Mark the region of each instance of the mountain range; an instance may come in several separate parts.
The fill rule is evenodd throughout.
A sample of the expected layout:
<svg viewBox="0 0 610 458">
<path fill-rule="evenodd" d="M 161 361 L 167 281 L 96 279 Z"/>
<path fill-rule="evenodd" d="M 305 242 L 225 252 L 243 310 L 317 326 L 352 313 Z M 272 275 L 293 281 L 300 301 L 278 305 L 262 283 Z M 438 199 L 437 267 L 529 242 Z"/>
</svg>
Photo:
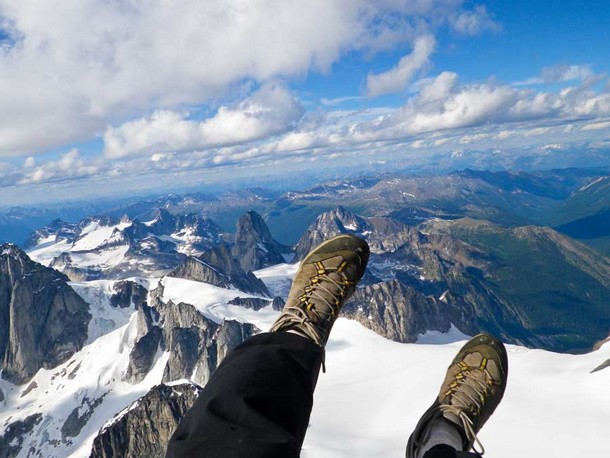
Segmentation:
<svg viewBox="0 0 610 458">
<path fill-rule="evenodd" d="M 78 222 L 53 221 L 31 233 L 23 249 L 9 243 L 0 247 L 0 405 L 0 456 L 162 456 L 166 440 L 227 352 L 253 334 L 267 330 L 281 309 L 298 262 L 318 243 L 340 233 L 355 233 L 366 239 L 371 247 L 369 266 L 355 295 L 345 306 L 338 324 L 342 338 L 329 342 L 329 356 L 360 347 L 354 339 L 369 329 L 371 345 L 394 355 L 394 349 L 410 348 L 413 355 L 428 348 L 423 342 L 452 342 L 481 331 L 492 332 L 511 345 L 518 361 L 533 355 L 559 361 L 587 361 L 577 366 L 579 380 L 608 381 L 610 358 L 605 340 L 610 333 L 610 260 L 601 253 L 607 233 L 602 229 L 574 234 L 588 245 L 569 236 L 569 232 L 603 220 L 608 179 L 590 170 L 549 171 L 536 174 L 476 172 L 469 170 L 440 177 L 375 176 L 323 184 L 305 192 L 290 192 L 278 197 L 248 192 L 222 202 L 184 195 L 133 204 L 120 215 L 89 216 Z M 383 377 L 373 386 L 383 391 Z M 231 231 L 224 229 L 231 220 L 235 225 Z M 211 215 L 223 215 L 219 224 Z"/>
</svg>

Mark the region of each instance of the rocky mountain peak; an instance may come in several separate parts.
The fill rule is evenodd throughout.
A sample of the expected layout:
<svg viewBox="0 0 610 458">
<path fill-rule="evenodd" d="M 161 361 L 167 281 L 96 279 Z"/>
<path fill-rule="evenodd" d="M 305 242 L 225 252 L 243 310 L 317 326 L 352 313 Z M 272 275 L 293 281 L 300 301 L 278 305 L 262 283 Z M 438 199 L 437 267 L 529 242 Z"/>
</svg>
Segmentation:
<svg viewBox="0 0 610 458">
<path fill-rule="evenodd" d="M 0 255 L 4 261 L 7 262 L 8 258 L 17 259 L 24 259 L 28 256 L 13 243 L 5 243 L 0 246 Z"/>
<path fill-rule="evenodd" d="M 266 224 L 261 216 L 256 211 L 249 211 L 241 217 L 240 217 L 237 224 L 236 241 L 243 241 L 251 238 L 253 233 L 261 241 L 272 241 L 272 236 Z"/>
<path fill-rule="evenodd" d="M 233 257 L 231 252 L 228 247 L 224 245 L 220 245 L 207 251 L 202 255 L 198 257 L 189 256 L 185 261 L 168 275 L 172 277 L 187 279 L 207 283 L 224 288 L 235 288 L 248 293 L 260 295 L 268 297 L 270 294 L 265 284 L 250 271 L 246 272 L 242 269 L 238 261 Z"/>
<path fill-rule="evenodd" d="M 164 209 L 159 209 L 156 216 L 154 222 L 150 226 L 151 230 L 155 233 L 160 234 L 165 234 L 172 233 L 176 228 L 176 218 L 170 213 Z"/>
<path fill-rule="evenodd" d="M 332 237 L 344 233 L 355 234 L 366 239 L 373 253 L 381 254 L 387 252 L 391 252 L 420 234 L 417 230 L 391 218 L 373 217 L 361 217 L 340 206 L 332 210 L 320 214 L 305 232 L 297 244 L 295 260 L 302 260 L 315 246 Z"/>
<path fill-rule="evenodd" d="M 86 228 L 92 224 L 95 224 L 101 226 L 112 226 L 117 224 L 121 221 L 116 218 L 105 216 L 91 216 L 83 219 L 78 223 L 78 229 L 81 231 Z"/>
<path fill-rule="evenodd" d="M 88 323 L 91 318 L 87 304 L 67 283 L 68 277 L 54 270 L 43 266 L 30 260 L 27 254 L 11 243 L 0 246 L 0 366 L 2 377 L 15 383 L 23 383 L 33 376 L 40 368 L 51 368 L 65 361 L 81 348 L 87 336 Z"/>
<path fill-rule="evenodd" d="M 66 240 L 72 242 L 75 237 L 77 229 L 77 225 L 73 223 L 69 223 L 60 219 L 56 219 L 47 225 L 31 233 L 24 244 L 24 248 L 28 249 L 34 247 L 46 239 L 52 238 L 55 240 Z"/>
<path fill-rule="evenodd" d="M 367 225 L 363 218 L 359 217 L 344 208 L 340 206 L 332 210 L 320 214 L 307 230 L 297 244 L 295 249 L 296 253 L 295 260 L 302 260 L 315 246 L 332 237 L 344 233 L 348 233 L 363 234 L 367 229 Z"/>
<path fill-rule="evenodd" d="M 94 441 L 90 458 L 98 458 L 122 456 L 127 457 L 164 457 L 169 439 L 186 413 L 194 403 L 201 391 L 201 387 L 192 383 L 179 383 L 181 384 L 159 385 L 155 386 L 145 395 L 120 412 L 103 427 Z"/>
<path fill-rule="evenodd" d="M 234 258 L 238 260 L 242 268 L 245 272 L 256 270 L 273 265 L 284 262 L 284 258 L 281 254 L 291 252 L 290 248 L 281 244 L 274 240 L 263 218 L 257 213 L 253 211 L 249 211 L 238 220 L 236 228 L 235 242 L 232 249 L 232 254 Z"/>
</svg>

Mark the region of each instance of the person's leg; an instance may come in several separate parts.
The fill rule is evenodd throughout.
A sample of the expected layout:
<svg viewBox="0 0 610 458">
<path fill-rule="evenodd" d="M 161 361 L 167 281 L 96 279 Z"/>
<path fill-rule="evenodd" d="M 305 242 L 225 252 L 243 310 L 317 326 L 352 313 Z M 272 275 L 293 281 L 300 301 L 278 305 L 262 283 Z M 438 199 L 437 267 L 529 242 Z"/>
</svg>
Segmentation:
<svg viewBox="0 0 610 458">
<path fill-rule="evenodd" d="M 430 408 L 424 413 L 408 441 L 406 453 L 407 458 L 431 458 L 478 457 L 485 452 L 476 435 L 495 410 L 502 398 L 505 390 L 508 370 L 508 362 L 505 348 L 499 340 L 489 334 L 481 334 L 474 337 L 462 347 L 448 369 L 438 396 Z M 468 452 L 476 446 L 475 453 Z"/>
<path fill-rule="evenodd" d="M 342 305 L 351 296 L 366 267 L 369 251 L 366 242 L 356 236 L 342 235 L 321 244 L 304 259 L 296 275 L 283 311 L 269 333 L 255 336 L 233 350 L 223 360 L 170 440 L 167 453 L 167 458 L 188 457 L 249 457 L 280 457 L 285 458 L 298 457 L 308 424 L 312 406 L 313 393 L 324 356 L 324 348 L 331 329 Z"/>
<path fill-rule="evenodd" d="M 324 350 L 309 339 L 290 333 L 279 332 L 261 334 L 253 337 L 229 353 L 214 373 L 195 403 L 189 411 L 174 434 L 169 444 L 167 457 L 298 457 L 308 424 L 313 401 L 313 395 Z"/>
</svg>

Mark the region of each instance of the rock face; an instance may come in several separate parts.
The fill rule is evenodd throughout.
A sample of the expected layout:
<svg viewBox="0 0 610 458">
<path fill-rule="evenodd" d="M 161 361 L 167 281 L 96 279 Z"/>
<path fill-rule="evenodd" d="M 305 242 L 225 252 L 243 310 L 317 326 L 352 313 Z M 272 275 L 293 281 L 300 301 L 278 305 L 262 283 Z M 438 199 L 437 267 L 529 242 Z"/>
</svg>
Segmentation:
<svg viewBox="0 0 610 458">
<path fill-rule="evenodd" d="M 169 276 L 207 283 L 224 288 L 236 288 L 243 292 L 265 296 L 270 296 L 269 291 L 263 282 L 254 275 L 251 271 L 245 272 L 225 245 L 221 245 L 206 252 L 200 257 L 190 257 L 181 265 L 169 274 Z"/>
<path fill-rule="evenodd" d="M 95 410 L 102 402 L 107 393 L 102 396 L 92 400 L 85 396 L 80 405 L 74 408 L 70 414 L 69 414 L 61 428 L 62 439 L 65 441 L 66 439 L 76 437 L 80 434 L 83 428 L 87 423 L 95 411 Z"/>
<path fill-rule="evenodd" d="M 374 284 L 358 290 L 342 311 L 342 315 L 348 318 L 357 320 L 366 327 L 389 339 L 400 342 L 415 342 L 419 335 L 429 330 L 436 330 L 442 332 L 449 331 L 452 321 L 450 314 L 445 311 L 442 303 L 419 293 L 411 287 L 406 286 L 397 280 Z"/>
<path fill-rule="evenodd" d="M 203 218 L 195 214 L 175 215 L 171 214 L 164 209 L 160 209 L 156 218 L 148 227 L 151 233 L 158 236 L 171 235 L 173 239 L 186 242 L 184 254 L 197 255 L 225 241 L 229 238 L 227 233 L 225 232 L 210 219 Z"/>
<path fill-rule="evenodd" d="M 110 303 L 113 307 L 128 308 L 132 306 L 137 310 L 141 308 L 146 302 L 148 290 L 141 285 L 133 281 L 124 280 L 114 283 L 113 287 L 116 293 L 110 298 Z"/>
<path fill-rule="evenodd" d="M 169 386 L 165 385 L 158 385 L 154 387 L 144 396 L 133 403 L 117 415 L 102 428 L 94 440 L 90 458 L 109 458 L 113 457 L 136 458 L 146 457 L 153 458 L 164 458 L 168 443 L 171 436 L 188 410 L 193 405 L 202 388 L 194 384 L 186 383 Z"/>
<path fill-rule="evenodd" d="M 246 298 L 237 297 L 229 301 L 228 304 L 235 305 L 249 309 L 257 311 L 265 307 L 271 305 L 274 310 L 281 310 L 284 305 L 284 300 L 279 296 L 271 300 L 250 297 Z"/>
<path fill-rule="evenodd" d="M 3 378 L 15 383 L 23 383 L 29 379 L 41 368 L 52 368 L 65 361 L 81 348 L 87 337 L 88 322 L 91 318 L 88 305 L 67 283 L 67 277 L 53 270 L 31 261 L 25 253 L 13 245 L 5 244 L 0 247 L 0 366 Z"/>
<path fill-rule="evenodd" d="M 285 303 L 284 299 L 282 297 L 276 296 L 273 300 L 271 305 L 274 310 L 279 311 L 283 310 Z"/>
<path fill-rule="evenodd" d="M 252 271 L 273 265 L 286 262 L 281 253 L 289 253 L 292 251 L 290 247 L 284 246 L 275 241 L 262 217 L 257 213 L 253 211 L 249 211 L 237 221 L 235 240 L 232 250 L 232 255 L 237 260 L 244 271 Z"/>
<path fill-rule="evenodd" d="M 24 437 L 42 420 L 42 414 L 39 413 L 28 416 L 23 420 L 19 420 L 9 424 L 0 438 L 0 456 L 4 458 L 14 458 L 18 456 L 22 448 Z"/>
<path fill-rule="evenodd" d="M 169 358 L 164 370 L 162 381 L 167 382 L 183 379 L 190 379 L 204 386 L 211 374 L 228 351 L 243 342 L 257 331 L 255 325 L 226 320 L 219 324 L 203 316 L 194 306 L 184 303 L 162 302 L 159 298 L 163 291 L 155 290 L 150 294 L 154 303 L 154 308 L 145 306 L 137 312 L 137 335 L 135 343 L 130 354 L 130 361 L 124 379 L 132 383 L 137 383 L 143 380 L 151 369 L 159 349 L 169 352 Z"/>
<path fill-rule="evenodd" d="M 351 303 L 344 307 L 343 313 L 386 337 L 403 342 L 415 341 L 418 335 L 428 330 L 447 331 L 452 324 L 464 333 L 491 332 L 507 342 L 554 351 L 577 353 L 590 350 L 596 342 L 605 338 L 610 331 L 610 261 L 581 244 L 559 234 L 551 229 L 528 226 L 506 229 L 488 222 L 469 219 L 429 221 L 418 228 L 410 228 L 388 218 L 362 218 L 339 208 L 319 216 L 297 245 L 297 257 L 302 258 L 314 245 L 338 233 L 356 233 L 367 239 L 372 249 L 367 271 Z"/>
<path fill-rule="evenodd" d="M 55 241 L 74 239 L 77 229 L 77 225 L 75 224 L 66 222 L 59 219 L 56 219 L 46 226 L 37 230 L 30 234 L 28 238 L 24 244 L 24 248 L 28 249 L 33 247 L 45 240 L 53 239 Z"/>
<path fill-rule="evenodd" d="M 294 261 L 300 261 L 316 246 L 334 236 L 344 233 L 350 233 L 362 236 L 366 238 L 372 253 L 379 254 L 393 251 L 400 246 L 410 241 L 413 237 L 417 237 L 418 232 L 413 228 L 390 218 L 367 218 L 356 215 L 340 206 L 333 210 L 320 214 L 316 220 L 305 232 L 297 244 L 295 250 L 296 254 Z"/>
</svg>

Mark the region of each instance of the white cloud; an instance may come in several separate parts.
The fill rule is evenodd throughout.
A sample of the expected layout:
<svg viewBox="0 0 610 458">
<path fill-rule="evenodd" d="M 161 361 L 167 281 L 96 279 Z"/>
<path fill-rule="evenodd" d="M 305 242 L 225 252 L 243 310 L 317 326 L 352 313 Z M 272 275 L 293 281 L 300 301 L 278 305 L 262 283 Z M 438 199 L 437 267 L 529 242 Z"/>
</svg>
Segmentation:
<svg viewBox="0 0 610 458">
<path fill-rule="evenodd" d="M 515 133 L 515 132 L 507 130 L 503 130 L 497 134 L 494 138 L 500 140 L 504 140 L 516 134 Z"/>
<path fill-rule="evenodd" d="M 324 106 L 328 106 L 330 107 L 340 105 L 346 102 L 358 100 L 362 100 L 364 98 L 361 96 L 346 96 L 344 97 L 340 97 L 331 99 L 323 98 L 321 100 L 321 104 Z"/>
<path fill-rule="evenodd" d="M 451 17 L 450 22 L 455 31 L 461 34 L 469 36 L 475 36 L 487 31 L 497 31 L 501 29 L 500 25 L 493 20 L 483 5 L 480 5 L 471 10 L 461 12 Z"/>
<path fill-rule="evenodd" d="M 528 89 L 520 89 L 491 82 L 461 86 L 456 73 L 444 72 L 433 79 L 428 79 L 419 85 L 419 93 L 410 99 L 405 105 L 394 112 L 371 121 L 362 123 L 354 127 L 352 137 L 360 141 L 401 138 L 439 130 L 521 121 L 578 118 L 610 115 L 610 91 L 598 92 L 591 88 L 595 81 L 588 82 L 556 92 L 539 92 Z"/>
<path fill-rule="evenodd" d="M 396 67 L 386 72 L 378 74 L 369 74 L 367 78 L 367 94 L 372 97 L 386 94 L 399 92 L 405 89 L 406 85 L 410 82 L 416 73 L 420 69 L 429 62 L 429 58 L 433 52 L 435 47 L 435 38 L 429 34 L 418 38 L 415 42 L 412 53 L 401 58 Z"/>
<path fill-rule="evenodd" d="M 557 66 L 545 67 L 541 72 L 542 81 L 546 83 L 565 82 L 579 80 L 583 80 L 593 75 L 592 69 L 588 66 L 570 65 L 555 65 Z"/>
<path fill-rule="evenodd" d="M 584 125 L 581 129 L 581 130 L 586 131 L 595 130 L 610 129 L 610 121 L 601 121 L 599 122 L 589 123 Z"/>
<path fill-rule="evenodd" d="M 30 161 L 26 161 L 23 175 L 18 184 L 27 184 L 45 182 L 60 181 L 70 179 L 88 177 L 93 175 L 99 172 L 100 168 L 94 164 L 88 163 L 81 157 L 78 149 L 73 149 L 62 155 L 58 160 L 47 162 L 37 167 Z"/>
<path fill-rule="evenodd" d="M 591 66 L 573 65 L 566 65 L 561 64 L 542 68 L 539 76 L 529 78 L 523 81 L 518 81 L 512 84 L 514 86 L 522 86 L 540 84 L 547 84 L 568 82 L 575 81 L 582 81 L 595 75 L 590 67 Z"/>
<path fill-rule="evenodd" d="M 353 152 L 360 149 L 370 152 L 382 151 L 384 142 L 411 144 L 428 134 L 432 146 L 451 148 L 466 143 L 491 141 L 526 142 L 533 138 L 549 141 L 556 135 L 575 135 L 576 130 L 564 130 L 565 125 L 587 122 L 602 131 L 607 127 L 604 123 L 610 115 L 610 91 L 595 91 L 591 82 L 553 92 L 541 92 L 530 89 L 520 89 L 492 82 L 464 85 L 460 84 L 458 75 L 451 72 L 443 72 L 437 76 L 416 82 L 418 92 L 398 109 L 387 109 L 349 111 L 343 110 L 322 114 L 308 114 L 296 122 L 297 116 L 285 131 L 263 142 L 253 143 L 246 138 L 226 142 L 229 147 L 219 147 L 201 135 L 201 126 L 213 124 L 211 120 L 196 122 L 177 115 L 171 121 L 169 130 L 151 123 L 151 119 L 140 120 L 144 127 L 124 125 L 118 131 L 128 126 L 118 144 L 117 155 L 122 155 L 121 148 L 130 154 L 137 152 L 155 153 L 153 146 L 164 146 L 159 151 L 179 150 L 181 146 L 189 157 L 184 159 L 194 166 L 203 167 L 241 162 L 256 163 L 271 159 L 280 161 L 310 152 L 317 154 L 333 154 L 340 150 Z M 189 155 L 186 146 L 190 142 L 198 145 L 200 151 Z M 464 130 L 476 128 L 481 130 L 464 134 Z M 169 161 L 174 165 L 180 160 L 172 156 Z M 163 140 L 156 143 L 150 139 L 161 136 Z M 603 118 L 592 124 L 591 118 Z M 210 119 L 223 119 L 220 114 Z M 557 128 L 549 128 L 550 120 Z M 180 135 L 181 129 L 189 135 Z M 212 149 L 201 150 L 207 145 Z"/>
<path fill-rule="evenodd" d="M 516 99 L 515 91 L 505 86 L 500 86 L 489 84 L 480 84 L 461 87 L 458 83 L 458 75 L 451 72 L 443 72 L 437 77 L 421 87 L 419 94 L 408 101 L 402 108 L 380 120 L 377 125 L 372 124 L 373 130 L 384 130 L 391 135 L 412 135 L 437 130 L 463 127 L 496 120 L 504 114 L 508 108 Z"/>
<path fill-rule="evenodd" d="M 247 157 L 255 160 L 275 156 L 300 154 L 307 151 L 325 152 L 363 148 L 369 151 L 381 151 L 384 141 L 397 144 L 418 141 L 420 136 L 431 135 L 431 144 L 439 147 L 474 142 L 480 143 L 489 140 L 527 143 L 532 138 L 549 139 L 555 135 L 575 135 L 564 129 L 566 124 L 570 125 L 593 118 L 610 116 L 610 90 L 598 91 L 593 88 L 594 82 L 588 82 L 556 92 L 541 92 L 530 89 L 519 89 L 494 82 L 460 85 L 457 73 L 444 72 L 433 78 L 427 78 L 414 84 L 419 91 L 400 108 L 392 110 L 368 111 L 342 111 L 331 113 L 316 123 L 298 125 L 296 129 L 273 141 L 254 147 L 244 146 L 248 153 Z M 481 130 L 463 135 L 464 129 L 477 129 Z M 442 132 L 444 139 L 433 138 Z M 549 121 L 558 127 L 549 129 Z M 600 124 L 599 130 L 605 128 L 605 124 Z"/>
<path fill-rule="evenodd" d="M 215 116 L 200 122 L 187 119 L 187 115 L 170 111 L 157 111 L 150 116 L 125 123 L 119 127 L 107 129 L 104 135 L 105 155 L 109 158 L 117 158 L 137 154 L 147 154 L 158 152 L 182 151 L 212 148 L 255 141 L 284 132 L 292 127 L 303 116 L 304 110 L 298 101 L 281 85 L 269 83 L 234 107 L 221 106 Z"/>
<path fill-rule="evenodd" d="M 27 0 L 0 0 L 0 20 L 9 36 L 0 49 L 0 156 L 39 153 L 70 142 L 89 140 L 109 124 L 115 124 L 159 110 L 180 111 L 187 107 L 218 100 L 238 84 L 248 81 L 260 83 L 279 78 L 301 77 L 309 71 L 328 71 L 343 53 L 353 51 L 370 53 L 390 48 L 398 42 L 408 42 L 442 22 L 442 18 L 459 8 L 459 1 L 355 0 L 333 0 L 255 1 L 233 0 L 215 1 L 184 0 L 176 4 L 162 0 L 131 2 L 97 0 L 59 1 Z"/>
</svg>

